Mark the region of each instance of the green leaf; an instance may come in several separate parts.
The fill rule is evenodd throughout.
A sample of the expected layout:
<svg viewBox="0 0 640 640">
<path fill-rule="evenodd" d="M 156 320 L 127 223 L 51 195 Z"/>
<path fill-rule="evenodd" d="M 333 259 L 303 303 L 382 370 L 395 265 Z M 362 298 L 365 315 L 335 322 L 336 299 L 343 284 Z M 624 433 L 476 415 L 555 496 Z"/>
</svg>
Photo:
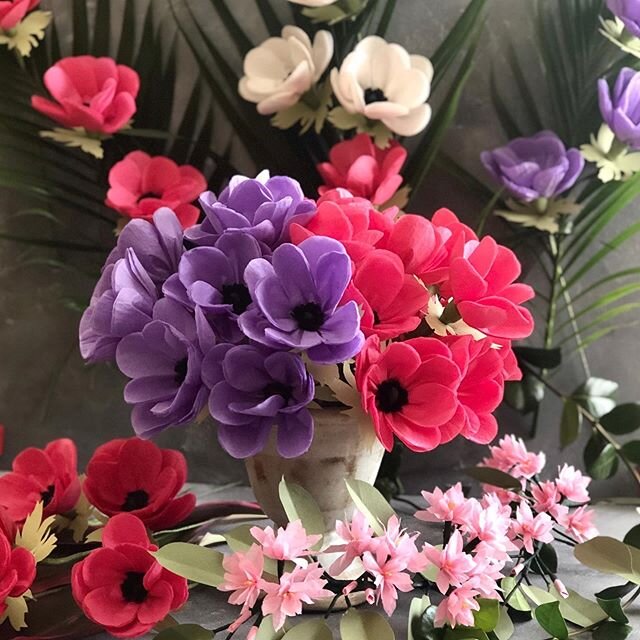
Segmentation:
<svg viewBox="0 0 640 640">
<path fill-rule="evenodd" d="M 251 41 L 228 7 L 225 0 L 211 0 L 211 6 L 216 12 L 227 33 L 237 49 L 239 54 L 244 57 L 253 46 Z"/>
<path fill-rule="evenodd" d="M 566 640 L 569 636 L 567 626 L 560 612 L 559 602 L 555 601 L 538 606 L 534 611 L 534 616 L 543 629 L 559 640 Z"/>
<path fill-rule="evenodd" d="M 613 621 L 627 624 L 629 621 L 623 610 L 620 598 L 605 599 L 600 597 L 597 597 L 598 604 L 608 615 Z"/>
<path fill-rule="evenodd" d="M 342 617 L 340 623 L 340 631 L 342 640 L 395 640 L 395 634 L 386 619 L 376 611 L 361 611 L 351 608 Z"/>
<path fill-rule="evenodd" d="M 293 627 L 283 636 L 283 640 L 332 640 L 333 637 L 330 629 L 324 620 L 320 619 L 315 619 L 297 625 Z"/>
<path fill-rule="evenodd" d="M 511 407 L 525 415 L 535 410 L 544 398 L 544 386 L 542 382 L 533 376 L 525 373 L 521 381 L 509 381 L 505 383 L 505 393 L 504 397 L 507 404 Z"/>
<path fill-rule="evenodd" d="M 613 538 L 605 536 L 599 536 L 575 546 L 574 553 L 575 557 L 583 564 L 604 573 L 617 575 L 634 584 L 640 584 L 640 550 Z"/>
<path fill-rule="evenodd" d="M 617 382 L 601 378 L 591 377 L 584 383 L 577 388 L 572 394 L 572 398 L 596 417 L 600 417 L 608 413 L 615 407 L 616 403 L 613 397 L 617 391 L 619 386 Z"/>
<path fill-rule="evenodd" d="M 554 602 L 557 602 L 557 598 L 552 594 L 534 585 L 521 584 L 520 588 L 525 596 L 535 605 L 538 606 Z"/>
<path fill-rule="evenodd" d="M 506 606 L 500 606 L 498 622 L 493 632 L 498 640 L 509 640 L 513 635 L 515 631 L 514 625 L 510 617 Z"/>
<path fill-rule="evenodd" d="M 387 0 L 381 17 L 378 26 L 376 34 L 377 35 L 384 38 L 392 18 L 394 12 L 396 7 L 396 0 Z"/>
<path fill-rule="evenodd" d="M 288 518 L 290 522 L 300 520 L 303 526 L 309 534 L 319 535 L 323 536 L 327 530 L 323 515 L 313 496 L 305 489 L 299 485 L 287 482 L 283 476 L 279 485 L 279 493 L 280 499 Z M 322 540 L 317 544 L 322 545 Z"/>
<path fill-rule="evenodd" d="M 549 591 L 560 602 L 560 611 L 565 620 L 582 627 L 586 627 L 606 619 L 607 615 L 599 606 L 597 603 L 582 596 L 576 592 L 568 589 L 569 596 L 565 598 L 558 593 L 553 585 Z"/>
<path fill-rule="evenodd" d="M 512 489 L 517 491 L 522 488 L 519 480 L 504 472 L 490 467 L 480 466 L 464 468 L 464 473 L 469 476 L 482 483 L 505 489 Z"/>
<path fill-rule="evenodd" d="M 251 545 L 256 543 L 250 531 L 252 525 L 243 524 L 223 534 L 229 546 L 234 552 L 245 551 L 251 547 Z"/>
<path fill-rule="evenodd" d="M 519 611 L 526 612 L 531 611 L 531 607 L 520 587 L 516 587 L 517 583 L 516 578 L 510 577 L 504 577 L 501 582 L 501 588 L 507 603 L 511 607 Z"/>
<path fill-rule="evenodd" d="M 474 612 L 474 626 L 486 632 L 489 632 L 494 630 L 498 623 L 500 612 L 500 604 L 498 600 L 494 599 L 488 599 L 480 598 L 476 601 L 480 604 L 480 609 Z"/>
<path fill-rule="evenodd" d="M 632 627 L 628 625 L 615 622 L 606 622 L 593 632 L 593 640 L 624 640 L 629 636 L 632 631 Z"/>
<path fill-rule="evenodd" d="M 595 594 L 597 598 L 600 598 L 606 600 L 621 599 L 632 591 L 637 588 L 637 585 L 628 582 L 622 585 L 619 585 L 606 588 Z M 625 540 L 625 544 L 628 544 Z"/>
<path fill-rule="evenodd" d="M 167 545 L 153 553 L 158 562 L 166 569 L 193 582 L 205 585 L 216 587 L 220 585 L 224 577 L 224 570 L 222 566 L 223 554 L 217 551 L 196 545 L 187 543 L 175 542 Z"/>
<path fill-rule="evenodd" d="M 640 403 L 627 403 L 618 406 L 608 413 L 600 418 L 600 422 L 605 429 L 611 433 L 617 435 L 622 435 L 630 433 L 634 431 L 640 427 Z"/>
<path fill-rule="evenodd" d="M 392 507 L 377 489 L 371 485 L 363 481 L 351 478 L 345 481 L 348 491 L 358 510 L 362 512 L 367 518 L 371 526 L 378 535 L 383 534 L 383 528 L 391 517 L 396 515 Z"/>
<path fill-rule="evenodd" d="M 513 348 L 514 353 L 518 359 L 541 369 L 552 369 L 558 367 L 562 362 L 562 354 L 559 348 L 546 349 L 542 348 L 526 347 L 518 346 Z"/>
<path fill-rule="evenodd" d="M 281 640 L 286 632 L 285 626 L 276 632 L 274 629 L 272 615 L 267 615 L 262 621 L 259 626 L 257 635 L 255 640 Z"/>
<path fill-rule="evenodd" d="M 270 0 L 256 0 L 257 6 L 269 35 L 271 36 L 280 37 L 283 25 L 273 8 Z"/>
<path fill-rule="evenodd" d="M 465 85 L 472 72 L 477 42 L 474 42 L 469 48 L 454 79 L 447 95 L 444 99 L 443 105 L 437 112 L 427 129 L 419 144 L 418 149 L 413 155 L 405 171 L 406 181 L 412 188 L 415 193 L 434 163 L 444 139 L 445 135 L 457 112 Z"/>
<path fill-rule="evenodd" d="M 161 632 L 154 636 L 154 640 L 211 640 L 213 637 L 213 632 L 202 627 L 196 624 L 178 624 L 180 625 L 170 627 L 161 631 Z"/>
<path fill-rule="evenodd" d="M 640 524 L 630 529 L 625 536 L 623 540 L 624 543 L 633 547 L 640 549 Z"/>
<path fill-rule="evenodd" d="M 431 605 L 429 597 L 425 595 L 420 598 L 414 598 L 411 600 L 407 627 L 408 629 L 408 640 L 422 640 L 425 638 L 427 630 L 423 629 L 423 617 L 426 611 Z M 431 624 L 431 629 L 433 629 L 433 624 Z M 433 623 L 433 619 L 431 619 L 431 623 Z"/>
<path fill-rule="evenodd" d="M 582 419 L 577 403 L 572 398 L 567 398 L 564 403 L 560 427 L 560 444 L 563 449 L 574 442 L 579 436 Z"/>
<path fill-rule="evenodd" d="M 603 442 L 599 434 L 594 434 L 588 442 L 584 452 L 584 460 L 587 471 L 592 478 L 598 480 L 603 480 L 612 477 L 617 472 L 619 465 L 619 459 L 614 446 L 609 443 Z"/>
<path fill-rule="evenodd" d="M 624 456 L 633 463 L 640 466 L 640 440 L 633 440 L 635 441 L 628 442 L 623 445 L 621 451 Z"/>
</svg>

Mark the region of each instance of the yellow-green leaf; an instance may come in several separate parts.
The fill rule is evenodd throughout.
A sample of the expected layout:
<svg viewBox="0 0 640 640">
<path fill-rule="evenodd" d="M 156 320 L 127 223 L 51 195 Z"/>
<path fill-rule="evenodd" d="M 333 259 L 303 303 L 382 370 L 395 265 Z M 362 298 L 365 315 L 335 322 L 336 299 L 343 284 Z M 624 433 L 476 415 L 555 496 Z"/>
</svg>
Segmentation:
<svg viewBox="0 0 640 640">
<path fill-rule="evenodd" d="M 216 587 L 220 585 L 224 576 L 224 570 L 222 566 L 223 554 L 215 550 L 188 543 L 175 542 L 164 546 L 153 554 L 159 563 L 168 570 L 191 581 L 201 584 Z"/>
</svg>

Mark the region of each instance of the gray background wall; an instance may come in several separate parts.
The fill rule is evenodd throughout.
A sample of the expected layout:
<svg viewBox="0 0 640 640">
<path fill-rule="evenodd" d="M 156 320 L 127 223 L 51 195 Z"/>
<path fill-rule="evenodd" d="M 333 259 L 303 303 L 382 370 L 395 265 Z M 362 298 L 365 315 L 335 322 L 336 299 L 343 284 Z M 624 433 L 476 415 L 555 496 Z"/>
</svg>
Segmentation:
<svg viewBox="0 0 640 640">
<path fill-rule="evenodd" d="M 84 366 L 77 349 L 78 312 L 70 309 L 69 301 L 87 299 L 93 285 L 94 263 L 74 260 L 81 271 L 54 268 L 35 258 L 44 254 L 13 244 L 0 241 L 0 422 L 6 426 L 5 454 L 0 457 L 0 468 L 8 466 L 14 453 L 29 445 L 41 446 L 55 437 L 70 436 L 78 443 L 82 464 L 97 445 L 110 438 L 130 435 L 129 410 L 121 398 L 123 379 L 112 366 Z M 462 164 L 484 178 L 478 159 L 479 152 L 503 142 L 489 99 L 489 68 L 496 63 L 503 86 L 507 89 L 514 84 L 503 63 L 504 37 L 512 38 L 526 63 L 531 52 L 532 0 L 491 0 L 490 17 L 480 45 L 477 63 L 455 123 L 447 137 L 446 148 Z M 468 2 L 464 0 L 400 0 L 388 38 L 401 43 L 411 52 L 430 55 Z M 191 464 L 191 479 L 220 483 L 244 478 L 243 466 L 220 450 L 213 427 L 207 424 L 175 429 L 159 437 L 159 443 L 178 447 L 186 453 Z M 620 381 L 619 397 L 623 402 L 640 398 L 637 370 L 640 351 L 636 329 L 612 334 L 591 348 L 589 354 L 594 374 Z M 407 487 L 414 490 L 457 477 L 456 470 L 483 456 L 483 448 L 462 441 L 440 448 L 435 454 L 408 457 L 404 473 Z M 482 206 L 442 176 L 435 176 L 421 191 L 418 210 L 429 213 L 446 204 L 472 224 Z M 578 461 L 582 447 L 578 442 L 562 454 L 558 450 L 559 405 L 552 399 L 543 410 L 539 434 L 531 444 L 532 449 L 545 448 L 553 466 L 562 460 Z M 598 275 L 636 264 L 640 249 L 639 237 L 608 259 Z M 594 487 L 599 495 L 633 493 L 633 486 L 623 470 L 615 480 Z M 526 433 L 527 424 L 510 409 L 502 409 L 499 415 L 502 432 Z M 576 360 L 567 363 L 556 383 L 569 391 L 584 378 Z M 241 18 L 256 40 L 263 38 L 258 17 L 245 10 Z M 19 207 L 10 193 L 0 192 L 0 219 Z M 639 202 L 626 210 L 610 234 L 638 217 Z M 224 39 L 217 24 L 205 23 L 205 28 Z M 217 125 L 217 136 L 230 136 L 223 122 Z M 114 15 L 124 0 L 113 0 Z M 184 82 L 188 82 L 190 65 L 186 64 Z M 512 109 L 519 109 L 514 91 Z M 58 259 L 53 251 L 47 258 Z M 243 0 L 236 3 L 241 12 Z M 273 0 L 283 6 L 286 0 Z"/>
</svg>

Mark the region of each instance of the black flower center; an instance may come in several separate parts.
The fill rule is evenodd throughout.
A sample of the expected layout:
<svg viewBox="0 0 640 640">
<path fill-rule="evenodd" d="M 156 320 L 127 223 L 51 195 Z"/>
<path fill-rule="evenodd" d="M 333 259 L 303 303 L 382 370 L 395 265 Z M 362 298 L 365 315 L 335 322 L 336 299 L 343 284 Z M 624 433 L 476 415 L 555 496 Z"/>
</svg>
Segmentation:
<svg viewBox="0 0 640 640">
<path fill-rule="evenodd" d="M 305 331 L 317 331 L 323 326 L 325 319 L 324 313 L 319 305 L 315 302 L 311 302 L 296 306 L 291 313 L 292 318 L 297 322 L 299 328 Z"/>
<path fill-rule="evenodd" d="M 149 502 L 149 496 L 147 492 L 143 490 L 136 490 L 128 493 L 122 506 L 122 510 L 128 512 L 141 509 L 147 506 Z"/>
<path fill-rule="evenodd" d="M 175 376 L 175 381 L 178 386 L 182 385 L 186 378 L 188 369 L 188 358 L 186 357 L 176 363 L 174 368 Z"/>
<path fill-rule="evenodd" d="M 49 485 L 45 491 L 41 492 L 41 497 L 43 502 L 43 506 L 46 508 L 50 503 L 53 498 L 55 490 L 55 485 Z"/>
<path fill-rule="evenodd" d="M 127 572 L 124 580 L 121 584 L 121 590 L 124 600 L 131 603 L 141 604 L 146 600 L 148 593 L 143 584 L 144 573 L 136 572 Z"/>
<path fill-rule="evenodd" d="M 379 386 L 376 392 L 376 406 L 382 413 L 394 413 L 400 411 L 408 402 L 408 392 L 401 384 L 398 380 L 392 378 L 382 382 Z"/>
<path fill-rule="evenodd" d="M 149 191 L 150 192 L 146 192 L 139 196 L 138 201 L 138 202 L 143 199 L 150 198 L 159 198 L 161 194 L 159 194 L 155 192 Z"/>
<path fill-rule="evenodd" d="M 275 381 L 273 381 L 266 385 L 263 391 L 265 399 L 274 396 L 281 396 L 287 403 L 292 397 L 292 391 L 291 387 L 282 383 Z"/>
<path fill-rule="evenodd" d="M 364 100 L 366 104 L 370 104 L 376 102 L 382 102 L 389 101 L 382 89 L 376 88 L 367 88 L 364 93 Z"/>
<path fill-rule="evenodd" d="M 237 283 L 233 284 L 223 285 L 222 289 L 223 301 L 226 304 L 232 305 L 233 312 L 238 315 L 242 314 L 247 308 L 251 304 L 252 300 L 247 286 L 243 283 Z"/>
</svg>

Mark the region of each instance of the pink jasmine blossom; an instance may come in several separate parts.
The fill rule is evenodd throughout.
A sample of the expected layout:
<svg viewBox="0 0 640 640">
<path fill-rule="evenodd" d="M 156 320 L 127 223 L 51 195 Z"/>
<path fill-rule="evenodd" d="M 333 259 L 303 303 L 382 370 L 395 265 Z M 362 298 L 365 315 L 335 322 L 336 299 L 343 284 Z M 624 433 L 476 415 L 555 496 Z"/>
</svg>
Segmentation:
<svg viewBox="0 0 640 640">
<path fill-rule="evenodd" d="M 422 496 L 429 505 L 427 509 L 416 512 L 415 517 L 421 520 L 429 522 L 452 522 L 456 524 L 462 524 L 465 522 L 468 509 L 469 508 L 468 501 L 463 492 L 461 483 L 459 482 L 444 492 L 440 488 L 436 487 L 433 492 L 422 491 Z"/>
<path fill-rule="evenodd" d="M 241 605 L 249 609 L 254 606 L 258 599 L 264 581 L 262 577 L 264 566 L 264 558 L 262 549 L 254 543 L 247 552 L 238 552 L 223 558 L 223 566 L 225 570 L 223 582 L 220 586 L 220 591 L 233 591 L 228 600 L 230 604 Z"/>
<path fill-rule="evenodd" d="M 565 599 L 569 597 L 569 593 L 564 584 L 560 579 L 556 578 L 553 583 L 554 587 L 561 597 Z"/>
<path fill-rule="evenodd" d="M 503 505 L 508 506 L 515 502 L 517 502 L 520 500 L 520 496 L 516 492 L 509 490 L 498 488 L 491 485 L 483 484 L 483 490 L 487 492 L 491 492 Z"/>
<path fill-rule="evenodd" d="M 522 439 L 516 437 L 511 434 L 502 438 L 499 442 L 497 446 L 490 447 L 491 457 L 484 459 L 484 465 L 510 473 L 516 477 L 523 477 L 529 479 L 540 472 L 544 467 L 546 463 L 546 457 L 544 453 L 535 454 L 528 451 Z"/>
<path fill-rule="evenodd" d="M 516 519 L 512 521 L 512 532 L 515 536 L 519 536 L 521 540 L 516 542 L 521 542 L 526 551 L 530 553 L 534 553 L 534 541 L 538 541 L 548 543 L 553 541 L 552 528 L 553 530 L 553 521 L 549 515 L 545 513 L 541 513 L 534 516 L 529 506 L 526 502 L 522 502 L 517 508 Z"/>
<path fill-rule="evenodd" d="M 311 555 L 311 548 L 323 537 L 319 535 L 308 535 L 299 520 L 287 524 L 286 528 L 279 528 L 276 533 L 272 527 L 267 527 L 263 529 L 259 527 L 252 527 L 250 531 L 254 539 L 261 545 L 266 556 L 276 560 L 289 560 L 294 561 L 299 560 L 301 556 Z"/>
<path fill-rule="evenodd" d="M 336 532 L 339 537 L 345 544 L 332 547 L 327 551 L 342 551 L 342 556 L 335 561 L 330 568 L 330 573 L 337 576 L 347 569 L 355 559 L 361 557 L 364 552 L 373 548 L 373 531 L 369 525 L 366 517 L 361 512 L 356 511 L 351 522 L 336 521 Z"/>
<path fill-rule="evenodd" d="M 591 481 L 590 477 L 584 475 L 572 466 L 566 464 L 561 468 L 559 468 L 559 474 L 556 483 L 558 489 L 569 501 L 577 503 L 584 503 L 589 501 L 589 495 L 587 487 Z"/>
<path fill-rule="evenodd" d="M 374 605 L 376 600 L 376 594 L 375 590 L 369 588 L 365 590 L 365 596 L 366 602 L 370 605 Z"/>
<path fill-rule="evenodd" d="M 243 607 L 239 617 L 235 621 L 229 625 L 228 630 L 230 632 L 235 632 L 240 627 L 248 620 L 252 617 L 252 615 L 250 607 Z"/>
<path fill-rule="evenodd" d="M 443 549 L 439 549 L 429 544 L 425 544 L 423 553 L 429 562 L 438 568 L 436 584 L 441 593 L 446 594 L 450 586 L 459 587 L 465 582 L 474 568 L 474 561 L 472 557 L 463 551 L 464 542 L 460 532 L 456 529 L 452 534 L 448 542 Z"/>
<path fill-rule="evenodd" d="M 474 598 L 480 594 L 476 590 L 466 586 L 464 586 L 453 591 L 448 597 L 444 598 L 437 608 L 434 622 L 437 627 L 441 627 L 447 624 L 453 628 L 458 625 L 468 626 L 470 627 L 474 626 L 474 611 L 478 611 L 480 607 L 479 603 Z"/>
<path fill-rule="evenodd" d="M 483 497 L 482 504 L 476 500 L 470 500 L 470 507 L 466 521 L 461 530 L 468 534 L 470 540 L 479 539 L 480 543 L 476 549 L 481 548 L 487 553 L 492 553 L 496 560 L 508 559 L 508 552 L 515 549 L 508 536 L 511 520 L 511 509 L 501 503 L 499 497 L 494 494 L 488 494 Z"/>
<path fill-rule="evenodd" d="M 419 534 L 408 534 L 401 526 L 399 518 L 395 515 L 390 517 L 385 530 L 384 536 L 374 541 L 377 545 L 386 545 L 386 550 L 389 556 L 403 561 L 408 569 L 413 573 L 423 570 L 426 564 L 424 557 L 418 550 L 416 546 L 415 541 Z"/>
<path fill-rule="evenodd" d="M 323 570 L 316 562 L 305 567 L 297 566 L 290 572 L 284 573 L 278 583 L 265 582 L 262 587 L 266 593 L 262 606 L 263 615 L 272 615 L 274 628 L 277 631 L 283 627 L 286 617 L 294 617 L 302 613 L 302 603 L 311 604 L 317 599 L 334 596 L 332 592 L 324 588 L 327 583 L 322 577 Z"/>
<path fill-rule="evenodd" d="M 375 557 L 369 550 L 363 554 L 363 564 L 366 570 L 373 575 L 376 588 L 376 603 L 381 601 L 386 614 L 391 616 L 396 609 L 397 601 L 397 591 L 410 592 L 413 588 L 411 577 L 405 571 L 407 564 L 400 558 L 390 557 L 382 545 L 377 551 Z"/>
<path fill-rule="evenodd" d="M 581 506 L 573 511 L 562 515 L 558 520 L 559 524 L 564 527 L 569 534 L 574 537 L 577 542 L 582 543 L 598 535 L 598 529 L 593 525 L 592 519 L 594 514 L 593 510 L 589 509 L 585 506 Z"/>
<path fill-rule="evenodd" d="M 550 512 L 555 509 L 555 508 L 562 498 L 555 483 L 551 481 L 546 481 L 532 485 L 531 492 L 534 502 L 534 507 L 537 512 Z"/>
<path fill-rule="evenodd" d="M 501 570 L 504 566 L 504 564 L 492 566 L 491 564 L 488 565 L 478 564 L 478 570 L 463 586 L 477 590 L 482 597 L 495 599 L 499 598 L 497 580 L 503 577 Z"/>
<path fill-rule="evenodd" d="M 347 585 L 343 588 L 342 593 L 345 596 L 350 594 L 357 586 L 357 581 L 352 581 Z"/>
</svg>

